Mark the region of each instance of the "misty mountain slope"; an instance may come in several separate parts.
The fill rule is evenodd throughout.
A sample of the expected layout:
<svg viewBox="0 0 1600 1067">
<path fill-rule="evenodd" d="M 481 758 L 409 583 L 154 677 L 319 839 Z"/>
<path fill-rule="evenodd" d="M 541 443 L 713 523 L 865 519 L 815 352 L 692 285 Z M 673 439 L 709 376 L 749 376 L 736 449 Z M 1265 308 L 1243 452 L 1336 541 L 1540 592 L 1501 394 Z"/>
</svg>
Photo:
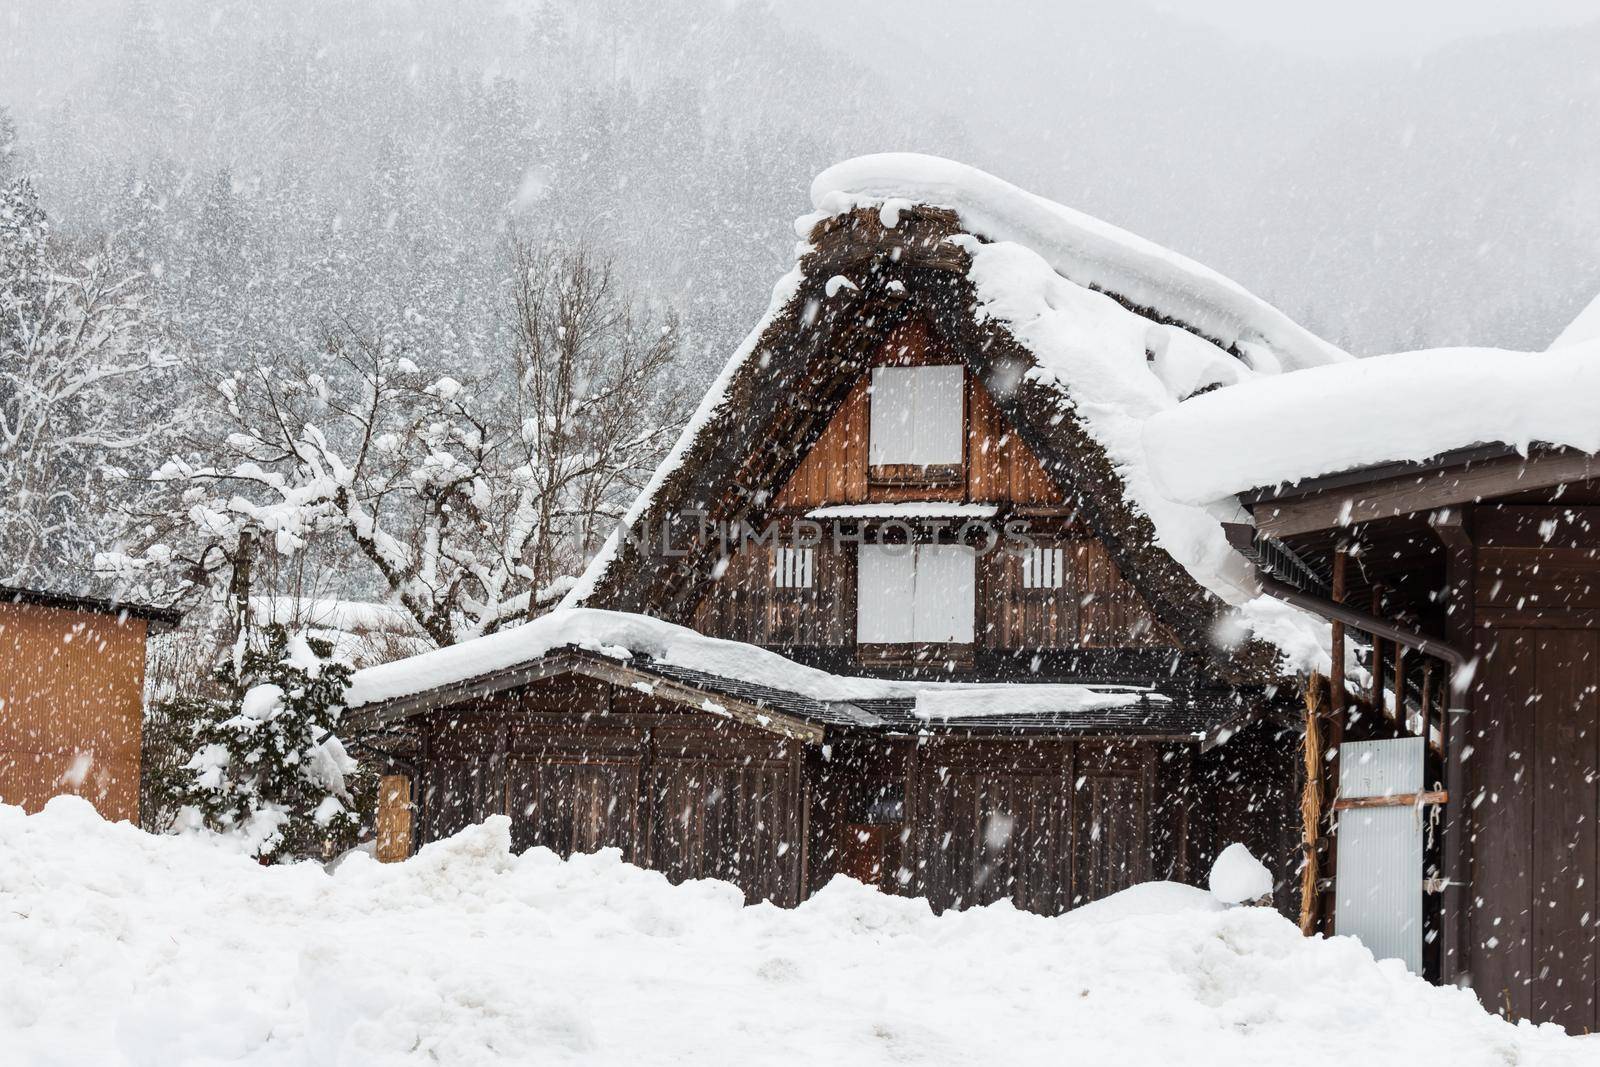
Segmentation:
<svg viewBox="0 0 1600 1067">
<path fill-rule="evenodd" d="M 1576 28 L 1530 30 L 1452 44 L 1421 60 L 1313 57 L 1258 43 L 1240 43 L 1207 26 L 1184 24 L 1185 13 L 1132 5 L 1047 5 L 1015 18 L 996 17 L 992 9 L 891 0 L 861 14 L 843 0 L 824 0 L 825 24 L 855 19 L 871 32 L 826 33 L 860 60 L 878 50 L 901 58 L 919 94 L 968 117 L 975 145 L 972 162 L 1050 198 L 1093 213 L 1217 267 L 1334 341 L 1363 354 L 1446 342 L 1542 347 L 1600 285 L 1600 60 L 1600 22 Z"/>
<path fill-rule="evenodd" d="M 1137 5 L 1019 5 L 1008 11 L 954 4 L 774 5 L 687 0 L 597 3 L 321 4 L 143 0 L 112 16 L 86 0 L 12 5 L 0 97 L 18 116 L 24 156 L 54 214 L 70 228 L 128 227 L 138 233 L 184 321 L 220 354 L 239 344 L 304 340 L 330 314 L 396 317 L 407 307 L 429 309 L 416 341 L 467 365 L 490 356 L 497 256 L 511 225 L 615 254 L 629 280 L 685 317 L 691 379 L 704 380 L 746 328 L 786 260 L 810 175 L 842 157 L 905 148 L 962 158 L 1054 199 L 1101 216 L 1217 267 L 1335 341 L 1361 353 L 1463 341 L 1542 347 L 1600 285 L 1600 208 L 1592 192 L 1600 158 L 1600 27 L 1529 31 L 1456 44 L 1420 61 L 1297 56 Z"/>
</svg>

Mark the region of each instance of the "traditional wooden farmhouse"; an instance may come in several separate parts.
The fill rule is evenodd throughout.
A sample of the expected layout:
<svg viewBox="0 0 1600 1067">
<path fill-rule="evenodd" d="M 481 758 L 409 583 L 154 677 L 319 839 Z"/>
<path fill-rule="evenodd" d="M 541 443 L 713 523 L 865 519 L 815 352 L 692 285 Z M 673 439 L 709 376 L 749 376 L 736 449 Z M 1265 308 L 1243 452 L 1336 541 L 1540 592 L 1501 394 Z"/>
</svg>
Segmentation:
<svg viewBox="0 0 1600 1067">
<path fill-rule="evenodd" d="M 175 611 L 0 586 L 0 802 L 36 811 L 53 795 L 74 792 L 90 800 L 105 818 L 138 822 L 142 724 L 147 637 L 175 626 L 180 616 Z"/>
<path fill-rule="evenodd" d="M 1221 846 L 1241 840 L 1275 872 L 1278 906 L 1309 931 L 1345 932 L 1433 977 L 1469 980 L 1495 1005 L 1508 974 L 1523 982 L 1503 1006 L 1515 1014 L 1582 1021 L 1527 983 L 1600 909 L 1549 905 L 1557 883 L 1534 871 L 1532 828 L 1493 816 L 1542 789 L 1506 761 L 1554 758 L 1527 736 L 1503 733 L 1488 686 L 1543 686 L 1483 644 L 1532 607 L 1587 621 L 1592 530 L 1578 505 L 1600 422 L 1600 384 L 1562 380 L 1565 403 L 1479 420 L 1486 398 L 1506 405 L 1511 354 L 1478 354 L 1482 369 L 1462 378 L 1447 352 L 1354 361 L 1225 278 L 1153 244 L 956 164 L 917 156 L 876 156 L 844 163 L 817 178 L 796 267 L 778 283 L 770 309 L 718 378 L 673 451 L 559 612 L 509 631 L 358 673 L 352 698 L 378 752 L 410 780 L 412 841 L 423 845 L 495 812 L 510 815 L 514 844 L 568 852 L 609 846 L 674 878 L 726 877 L 757 898 L 792 905 L 841 872 L 946 909 L 1002 899 L 1049 914 L 1155 877 L 1199 882 Z M 1573 839 L 1594 897 L 1593 761 L 1541 777 L 1565 804 L 1544 848 L 1547 867 Z M 1579 707 L 1542 744 L 1595 743 L 1593 652 L 1563 645 L 1550 661 Z M 1555 987 L 1595 989 L 1592 951 Z M 1555 376 L 1587 373 L 1557 352 Z M 1518 455 L 1534 439 L 1560 449 Z"/>
<path fill-rule="evenodd" d="M 1276 866 L 1291 907 L 1298 861 L 1297 714 L 1301 696 L 1279 647 L 1226 620 L 1259 597 L 1213 515 L 1157 498 L 1138 458 L 1140 421 L 1191 394 L 1251 374 L 1349 359 L 1230 282 L 1167 251 L 964 168 L 946 165 L 967 201 L 893 199 L 859 166 L 822 177 L 798 267 L 778 284 L 771 309 L 730 362 L 632 513 L 557 614 L 511 631 L 360 673 L 353 700 L 387 735 L 370 742 L 415 775 L 416 842 L 427 843 L 497 811 L 511 815 L 515 843 L 567 851 L 611 846 L 674 877 L 732 878 L 753 898 L 793 904 L 840 872 L 950 908 L 1005 898 L 1050 913 L 1151 878 L 1202 879 L 1218 847 L 1241 840 Z M 1254 620 L 1284 640 L 1321 648 L 1314 622 L 1273 601 Z"/>
</svg>

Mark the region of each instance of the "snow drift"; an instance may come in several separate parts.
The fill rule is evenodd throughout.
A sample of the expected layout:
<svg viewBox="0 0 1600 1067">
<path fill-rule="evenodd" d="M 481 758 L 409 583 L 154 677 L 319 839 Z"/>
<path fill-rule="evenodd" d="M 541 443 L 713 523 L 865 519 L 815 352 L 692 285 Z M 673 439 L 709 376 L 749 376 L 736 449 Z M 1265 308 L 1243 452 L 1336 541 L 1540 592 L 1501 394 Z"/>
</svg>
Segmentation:
<svg viewBox="0 0 1600 1067">
<path fill-rule="evenodd" d="M 1286 920 L 1259 908 L 1226 908 L 1207 892 L 1161 882 L 1142 886 L 1056 919 L 1033 916 L 1003 905 L 934 917 L 925 905 L 838 880 L 797 910 L 745 906 L 734 886 L 708 881 L 675 886 L 606 852 L 563 862 L 544 849 L 511 856 L 506 819 L 496 818 L 389 867 L 355 854 L 330 875 L 315 865 L 263 868 L 200 839 L 151 837 L 126 824 L 105 824 L 84 801 L 63 796 L 34 817 L 0 806 L 0 1044 L 6 1064 L 299 1064 L 1048 1062 L 1140 1064 L 1557 1064 L 1593 1062 L 1597 1046 L 1548 1026 L 1511 1025 L 1482 1011 L 1468 992 L 1431 987 L 1348 939 L 1304 940 Z"/>
</svg>

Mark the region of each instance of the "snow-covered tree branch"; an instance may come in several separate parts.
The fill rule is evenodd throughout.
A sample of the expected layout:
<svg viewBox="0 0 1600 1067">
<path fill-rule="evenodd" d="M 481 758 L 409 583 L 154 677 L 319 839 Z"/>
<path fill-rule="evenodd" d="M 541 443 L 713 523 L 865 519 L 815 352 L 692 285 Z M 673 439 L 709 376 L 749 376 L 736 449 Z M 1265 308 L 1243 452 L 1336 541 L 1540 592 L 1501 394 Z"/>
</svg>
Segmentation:
<svg viewBox="0 0 1600 1067">
<path fill-rule="evenodd" d="M 29 181 L 18 179 L 0 183 L 0 495 L 8 503 L 0 512 L 0 581 L 58 586 L 81 583 L 96 550 L 108 546 L 117 531 L 117 504 L 127 489 L 127 472 L 138 470 L 165 439 L 177 415 L 174 343 L 153 311 L 144 278 L 132 269 L 109 238 L 66 242 L 54 236 Z"/>
<path fill-rule="evenodd" d="M 556 597 L 669 445 L 682 419 L 682 394 L 668 381 L 676 348 L 672 324 L 641 315 L 605 266 L 580 253 L 536 252 L 519 243 L 512 248 L 507 310 L 510 351 L 495 373 L 476 379 L 422 370 L 419 354 L 389 334 L 346 321 L 329 330 L 322 351 L 281 359 L 265 357 L 208 385 L 202 414 L 185 434 L 184 449 L 149 475 L 155 494 L 142 515 L 143 542 L 136 551 L 103 557 L 104 566 L 138 582 L 145 595 L 168 598 L 212 586 L 211 578 L 227 572 L 230 612 L 242 628 L 250 589 L 271 590 L 287 564 L 314 547 L 330 548 L 353 573 L 345 584 L 374 586 L 407 611 L 431 642 L 448 645 L 525 617 Z"/>
</svg>

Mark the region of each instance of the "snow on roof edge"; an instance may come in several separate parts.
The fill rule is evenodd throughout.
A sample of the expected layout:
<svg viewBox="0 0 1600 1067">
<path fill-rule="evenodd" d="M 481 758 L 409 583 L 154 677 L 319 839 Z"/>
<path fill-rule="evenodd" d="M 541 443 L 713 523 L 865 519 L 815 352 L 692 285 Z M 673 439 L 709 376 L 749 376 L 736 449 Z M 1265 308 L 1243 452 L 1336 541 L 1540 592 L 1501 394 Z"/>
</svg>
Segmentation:
<svg viewBox="0 0 1600 1067">
<path fill-rule="evenodd" d="M 811 196 L 819 215 L 801 219 L 796 229 L 859 206 L 880 206 L 886 225 L 900 208 L 916 203 L 953 209 L 968 231 L 991 240 L 1013 242 L 1035 249 L 1060 275 L 1086 287 L 1108 291 L 1142 306 L 1155 308 L 1229 345 L 1240 345 L 1253 365 L 1264 370 L 1261 345 L 1287 370 L 1350 360 L 1352 356 L 1293 321 L 1286 314 L 1213 269 L 1106 222 L 1031 193 L 973 167 L 940 157 L 911 153 L 882 153 L 848 159 L 821 172 L 812 183 Z"/>
<path fill-rule="evenodd" d="M 1286 484 L 1392 462 L 1422 461 L 1475 445 L 1502 443 L 1524 452 L 1535 443 L 1600 452 L 1600 340 L 1596 339 L 1542 353 L 1480 348 L 1443 348 L 1397 353 L 1249 381 L 1192 398 L 1145 421 L 1143 443 L 1158 489 L 1171 500 L 1195 504 L 1224 500 L 1249 489 Z M 1350 425 L 1349 412 L 1364 411 L 1361 428 Z"/>
</svg>

